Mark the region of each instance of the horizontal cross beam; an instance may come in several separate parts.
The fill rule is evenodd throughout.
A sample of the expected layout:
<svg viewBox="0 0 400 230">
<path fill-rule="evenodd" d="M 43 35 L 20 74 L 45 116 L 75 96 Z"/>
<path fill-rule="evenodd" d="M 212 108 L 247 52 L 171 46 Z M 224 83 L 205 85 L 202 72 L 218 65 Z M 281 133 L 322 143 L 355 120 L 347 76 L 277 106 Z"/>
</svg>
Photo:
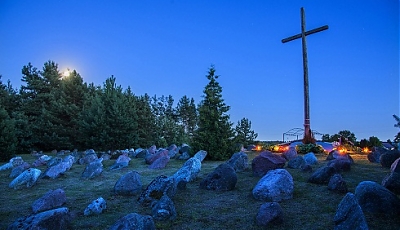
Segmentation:
<svg viewBox="0 0 400 230">
<path fill-rule="evenodd" d="M 307 31 L 305 33 L 306 36 L 312 34 L 322 31 L 327 30 L 329 28 L 328 25 L 327 25 L 314 29 Z M 282 43 L 285 43 L 302 37 L 302 34 L 301 33 L 284 39 L 282 39 Z"/>
</svg>

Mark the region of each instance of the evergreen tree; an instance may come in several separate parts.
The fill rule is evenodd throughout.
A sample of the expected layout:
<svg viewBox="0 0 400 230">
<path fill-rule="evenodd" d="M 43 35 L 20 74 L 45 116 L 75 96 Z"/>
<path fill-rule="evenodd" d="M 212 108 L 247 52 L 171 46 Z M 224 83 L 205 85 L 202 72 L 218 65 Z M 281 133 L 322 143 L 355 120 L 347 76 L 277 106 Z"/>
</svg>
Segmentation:
<svg viewBox="0 0 400 230">
<path fill-rule="evenodd" d="M 393 126 L 399 128 L 400 128 L 400 119 L 397 115 L 393 115 L 393 117 L 396 121 L 397 123 Z M 395 142 L 399 143 L 400 141 L 400 132 L 398 132 L 394 138 L 394 142 Z"/>
<path fill-rule="evenodd" d="M 217 80 L 219 76 L 215 74 L 215 70 L 214 66 L 211 66 L 208 73 L 207 78 L 210 82 L 205 86 L 203 98 L 198 108 L 199 110 L 199 118 L 198 129 L 196 130 L 193 142 L 194 151 L 203 150 L 208 152 L 207 157 L 212 160 L 226 160 L 231 156 L 233 149 L 233 145 L 232 140 L 234 135 L 232 127 L 233 124 L 229 121 L 230 116 L 226 113 L 229 111 L 230 107 L 225 104 L 222 95 L 222 89 Z"/>
<path fill-rule="evenodd" d="M 56 66 L 53 65 L 54 63 L 49 62 L 45 64 L 43 71 L 39 71 L 30 63 L 22 68 L 22 81 L 27 85 L 22 85 L 20 89 L 21 104 L 21 108 L 19 116 L 21 118 L 25 118 L 27 126 L 21 134 L 22 142 L 25 143 L 30 150 L 36 149 L 43 150 L 50 150 L 48 141 L 44 139 L 45 133 L 51 132 L 51 122 L 46 118 L 51 116 L 47 113 L 54 98 L 54 94 L 51 94 L 52 89 L 52 85 L 56 85 L 54 76 L 51 76 L 55 71 L 49 69 Z M 44 78 L 45 75 L 47 79 Z"/>
<path fill-rule="evenodd" d="M 323 137 L 321 138 L 323 142 L 330 142 L 331 140 L 330 135 L 329 134 L 325 134 L 321 136 Z"/>
<path fill-rule="evenodd" d="M 382 143 L 378 137 L 372 136 L 370 137 L 369 138 L 369 147 L 381 147 L 382 145 Z"/>
<path fill-rule="evenodd" d="M 88 91 L 86 83 L 83 83 L 83 80 L 79 73 L 74 70 L 68 76 L 64 76 L 61 81 L 60 88 L 58 92 L 57 100 L 53 104 L 54 113 L 58 120 L 59 128 L 58 133 L 61 137 L 65 137 L 65 142 L 58 144 L 60 144 L 59 148 L 68 149 L 77 148 L 79 145 L 79 137 L 78 133 L 79 125 L 79 114 L 82 112 L 85 98 L 85 93 Z"/>
<path fill-rule="evenodd" d="M 251 121 L 250 121 L 246 118 L 242 118 L 237 124 L 235 128 L 235 143 L 239 144 L 243 144 L 243 146 L 248 146 L 249 144 L 253 144 L 258 135 L 254 130 L 251 130 Z"/>
<path fill-rule="evenodd" d="M 185 94 L 179 101 L 177 105 L 176 111 L 177 115 L 177 121 L 179 125 L 183 127 L 184 137 L 183 142 L 190 143 L 193 137 L 194 132 L 196 128 L 198 117 L 197 110 L 193 98 L 189 99 Z"/>
<path fill-rule="evenodd" d="M 170 94 L 168 97 L 162 96 L 158 98 L 155 95 L 152 99 L 152 113 L 154 114 L 156 123 L 155 134 L 156 136 L 155 143 L 157 146 L 166 147 L 170 144 L 174 143 L 181 142 L 183 132 L 182 127 L 177 124 L 177 117 L 175 109 L 173 107 L 174 99 Z"/>
<path fill-rule="evenodd" d="M 136 106 L 137 110 L 136 112 L 137 116 L 138 130 L 138 139 L 139 147 L 144 147 L 142 148 L 148 147 L 156 143 L 154 141 L 156 137 L 155 128 L 156 130 L 156 123 L 155 116 L 152 112 L 151 103 L 151 99 L 146 93 L 145 95 L 136 97 Z"/>
<path fill-rule="evenodd" d="M 113 76 L 107 79 L 102 90 L 93 94 L 95 96 L 89 96 L 90 100 L 87 105 L 87 109 L 83 110 L 81 116 L 81 125 L 82 133 L 87 137 L 85 144 L 86 148 L 94 148 L 104 150 L 108 150 L 125 149 L 136 145 L 137 135 L 137 123 L 135 117 L 135 106 L 130 102 L 132 95 L 129 90 L 125 95 L 122 91 L 122 87 L 116 85 L 116 78 Z"/>
<path fill-rule="evenodd" d="M 104 133 L 106 129 L 105 116 L 105 107 L 101 97 L 101 91 L 92 85 L 89 85 L 89 90 L 85 100 L 84 108 L 79 116 L 79 121 L 80 147 L 86 149 L 92 148 L 97 149 L 102 149 L 104 140 L 101 138 L 107 133 Z"/>
<path fill-rule="evenodd" d="M 0 74 L 0 161 L 8 161 L 12 156 L 16 154 L 17 146 L 18 142 L 17 138 L 17 134 L 15 126 L 15 119 L 10 117 L 15 106 L 15 100 L 14 102 L 15 95 L 15 91 L 13 90 L 9 81 L 7 86 L 2 83 Z"/>
</svg>

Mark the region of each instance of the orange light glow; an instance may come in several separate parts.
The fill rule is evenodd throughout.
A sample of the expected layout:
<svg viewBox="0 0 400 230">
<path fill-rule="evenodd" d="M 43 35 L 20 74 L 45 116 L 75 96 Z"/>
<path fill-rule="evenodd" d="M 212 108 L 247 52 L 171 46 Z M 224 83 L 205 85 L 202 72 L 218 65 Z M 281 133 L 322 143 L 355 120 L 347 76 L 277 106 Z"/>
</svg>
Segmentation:
<svg viewBox="0 0 400 230">
<path fill-rule="evenodd" d="M 259 151 L 261 150 L 261 146 L 257 145 L 259 146 L 256 146 L 256 150 Z"/>
<path fill-rule="evenodd" d="M 346 149 L 344 148 L 342 148 L 340 149 L 339 150 L 340 153 L 345 153 L 346 151 Z"/>
<path fill-rule="evenodd" d="M 368 153 L 369 151 L 370 150 L 366 147 L 364 147 L 362 151 L 365 153 Z"/>
<path fill-rule="evenodd" d="M 286 151 L 290 150 L 289 149 L 289 146 L 287 146 L 283 149 Z"/>
</svg>

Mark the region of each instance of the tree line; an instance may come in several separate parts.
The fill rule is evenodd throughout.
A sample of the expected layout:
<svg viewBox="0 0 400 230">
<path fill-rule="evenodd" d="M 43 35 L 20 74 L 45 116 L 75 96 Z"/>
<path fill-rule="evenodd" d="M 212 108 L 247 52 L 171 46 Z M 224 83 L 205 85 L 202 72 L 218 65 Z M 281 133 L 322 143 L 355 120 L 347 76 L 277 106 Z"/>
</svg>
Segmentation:
<svg viewBox="0 0 400 230">
<path fill-rule="evenodd" d="M 215 73 L 215 67 L 211 66 L 206 76 L 209 82 L 204 88 L 202 101 L 196 104 L 193 98 L 182 96 L 174 107 L 174 100 L 172 96 L 163 96 L 135 95 L 129 86 L 125 89 L 116 83 L 116 78 L 112 76 L 106 79 L 102 86 L 86 83 L 77 71 L 71 71 L 68 76 L 63 77 L 56 63 L 52 61 L 44 63 L 43 69 L 39 70 L 30 63 L 22 68 L 22 86 L 18 89 L 13 89 L 9 79 L 6 84 L 2 82 L 0 77 L 0 160 L 7 160 L 16 154 L 28 153 L 34 150 L 40 151 L 83 149 L 91 148 L 102 151 L 141 147 L 146 148 L 152 145 L 159 147 L 166 147 L 171 144 L 188 143 L 194 152 L 201 149 L 208 151 L 210 159 L 220 160 L 227 159 L 233 152 L 237 144 L 247 145 L 253 143 L 258 136 L 251 128 L 251 121 L 245 118 L 239 121 L 235 128 L 230 120 L 229 111 L 230 107 L 224 103 L 222 96 L 222 88 L 217 81 L 218 77 Z"/>
</svg>

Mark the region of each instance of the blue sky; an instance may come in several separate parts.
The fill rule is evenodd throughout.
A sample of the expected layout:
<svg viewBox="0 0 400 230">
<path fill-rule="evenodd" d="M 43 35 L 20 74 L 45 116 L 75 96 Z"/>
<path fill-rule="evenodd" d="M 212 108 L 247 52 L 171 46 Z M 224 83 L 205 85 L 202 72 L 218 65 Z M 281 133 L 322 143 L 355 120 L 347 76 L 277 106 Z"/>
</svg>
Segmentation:
<svg viewBox="0 0 400 230">
<path fill-rule="evenodd" d="M 307 36 L 310 89 L 310 108 L 311 128 L 321 133 L 335 134 L 341 130 L 351 130 L 360 139 L 376 136 L 382 140 L 392 139 L 398 131 L 394 126 L 393 114 L 399 115 L 399 0 L 260 1 L 208 1 L 171 0 L 167 1 L 74 1 L 30 1 L 6 0 L 0 2 L 0 73 L 4 82 L 9 78 L 14 87 L 21 86 L 21 68 L 30 62 L 40 70 L 47 60 L 55 61 L 62 71 L 68 68 L 77 70 L 86 82 L 102 85 L 106 78 L 113 74 L 125 90 L 130 85 L 135 95 L 172 95 L 176 102 L 184 95 L 192 97 L 199 103 L 207 82 L 206 75 L 209 67 L 214 63 L 225 101 L 230 107 L 231 121 L 235 123 L 244 117 L 249 119 L 260 140 L 281 140 L 283 133 L 293 128 L 303 128 L 303 76 L 301 39 L 282 44 L 281 39 L 300 33 L 300 7 L 305 8 L 307 30 L 329 24 L 329 30 Z"/>
</svg>

